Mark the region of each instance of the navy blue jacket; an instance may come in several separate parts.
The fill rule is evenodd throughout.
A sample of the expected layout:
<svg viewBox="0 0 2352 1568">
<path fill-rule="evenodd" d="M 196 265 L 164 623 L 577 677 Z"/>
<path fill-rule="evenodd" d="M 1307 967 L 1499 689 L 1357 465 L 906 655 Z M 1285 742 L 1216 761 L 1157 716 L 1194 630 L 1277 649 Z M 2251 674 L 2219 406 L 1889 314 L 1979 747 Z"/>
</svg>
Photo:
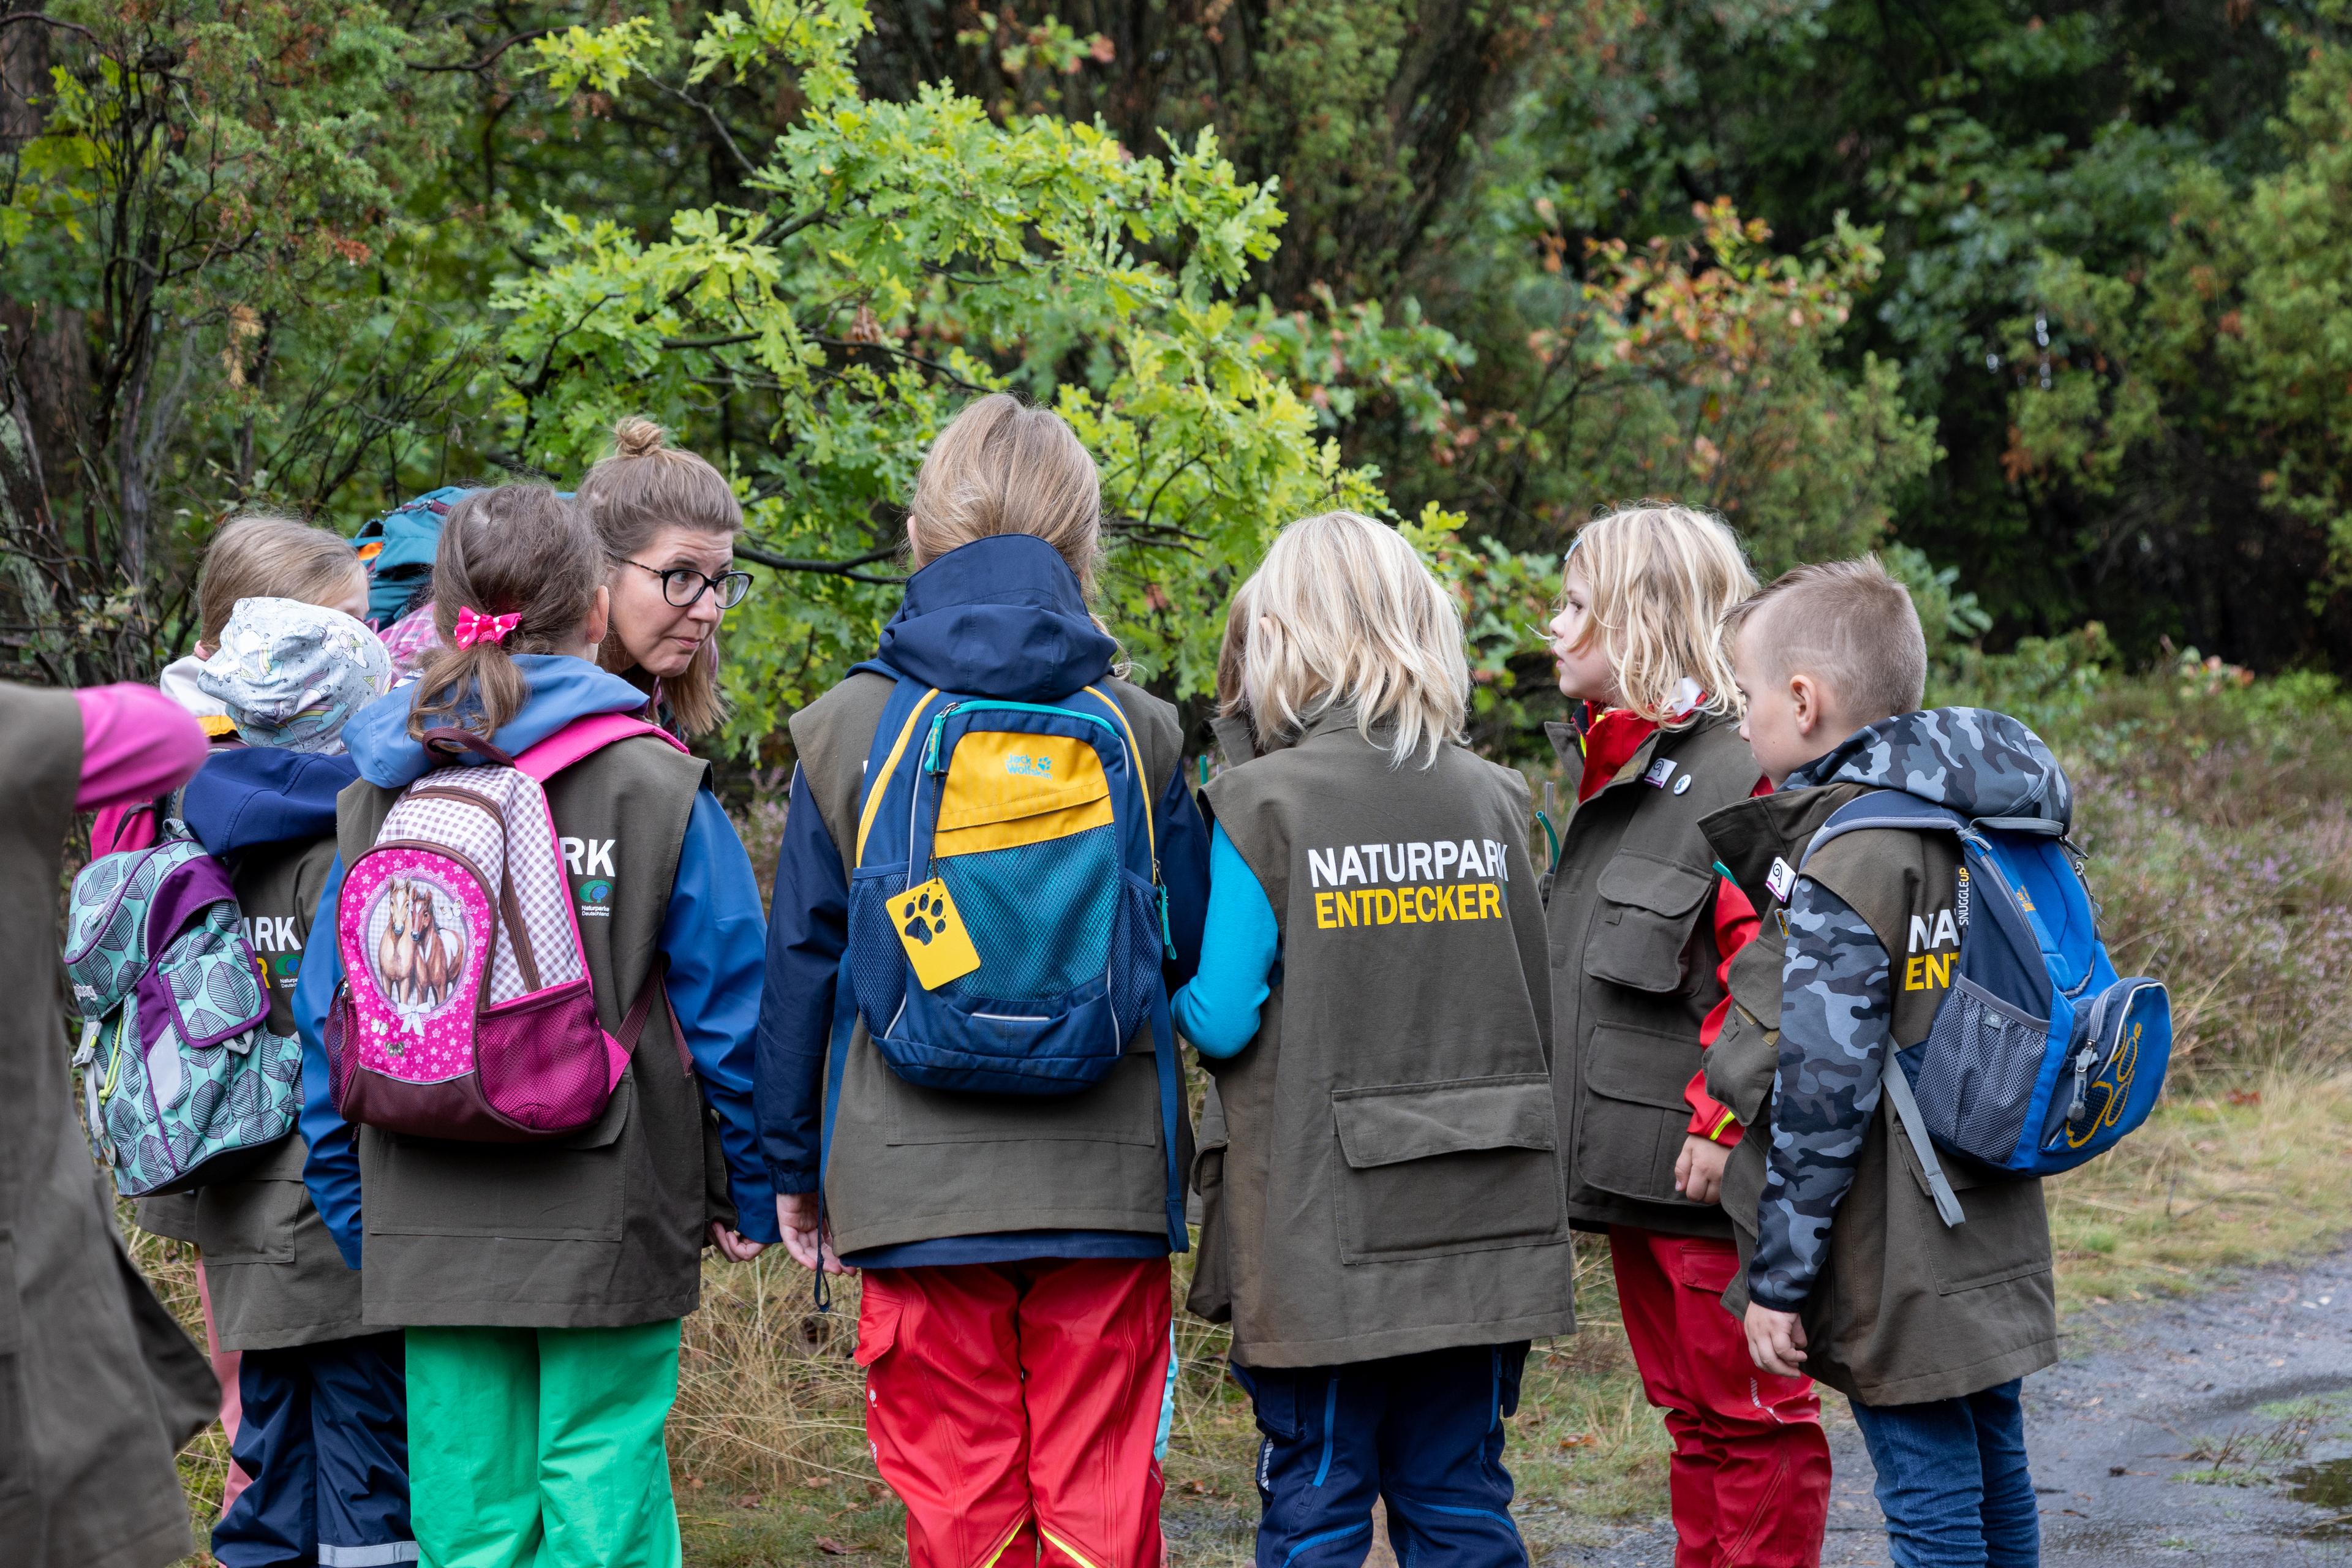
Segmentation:
<svg viewBox="0 0 2352 1568">
<path fill-rule="evenodd" d="M 1092 622 L 1076 577 L 1051 545 L 1030 535 L 985 538 L 937 560 L 909 578 L 903 605 L 882 632 L 877 656 L 906 676 L 943 690 L 1020 701 L 1055 701 L 1108 675 L 1118 645 Z M 778 1194 L 808 1194 L 818 1187 L 824 1068 L 839 961 L 847 945 L 848 881 L 844 860 L 802 775 L 794 771 L 768 926 L 767 972 L 757 1036 L 756 1100 L 762 1156 Z M 1198 963 L 1208 898 L 1208 833 L 1179 767 L 1154 805 L 1154 825 L 1176 958 L 1163 966 L 1171 993 L 1189 980 Z M 1023 1257 L 1158 1256 L 1167 1250 L 1164 1238 L 1125 1233 L 1025 1232 L 1016 1237 L 963 1237 L 916 1243 L 849 1260 L 867 1267 L 1012 1260 Z"/>
</svg>

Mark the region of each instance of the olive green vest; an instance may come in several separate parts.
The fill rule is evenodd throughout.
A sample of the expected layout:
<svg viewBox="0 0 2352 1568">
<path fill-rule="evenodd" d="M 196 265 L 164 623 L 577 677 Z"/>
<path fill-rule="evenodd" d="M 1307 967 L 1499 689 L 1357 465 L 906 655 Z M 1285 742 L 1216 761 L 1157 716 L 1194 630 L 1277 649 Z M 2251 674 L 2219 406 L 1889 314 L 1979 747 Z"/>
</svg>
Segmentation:
<svg viewBox="0 0 2352 1568">
<path fill-rule="evenodd" d="M 1262 885 L 1281 931 L 1281 962 L 1254 1042 L 1234 1058 L 1203 1063 L 1216 1081 L 1220 1124 L 1205 1126 L 1197 1186 L 1203 1199 L 1202 1255 L 1192 1305 L 1205 1315 L 1231 1317 L 1235 1361 L 1255 1367 L 1318 1366 L 1572 1331 L 1574 1266 L 1559 1154 L 1540 903 L 1526 847 L 1528 798 L 1521 775 L 1449 744 L 1430 766 L 1398 767 L 1339 712 L 1314 725 L 1298 743 L 1229 770 L 1206 786 L 1218 823 Z"/>
<path fill-rule="evenodd" d="M 1919 1159 L 1884 1100 L 1870 1126 L 1852 1186 L 1832 1223 L 1829 1258 L 1803 1308 L 1811 1375 L 1870 1405 L 1911 1404 L 1975 1393 L 2051 1365 L 2058 1350 L 2051 1241 L 2040 1181 L 1979 1175 L 1948 1156 L 1941 1162 L 1967 1216 L 1959 1227 L 1943 1226 Z M 1759 798 L 1713 814 L 1703 826 L 1718 856 L 1765 913 L 1765 936 L 1733 961 L 1733 1019 L 1710 1057 L 1708 1088 L 1749 1125 L 1726 1172 L 1722 1204 L 1735 1220 L 1743 1265 L 1723 1300 L 1735 1315 L 1743 1315 L 1769 1138 L 1770 1088 L 1777 1058 L 1785 924 L 1765 880 L 1776 858 L 1796 867 L 1815 829 L 1861 786 L 1835 784 Z M 1899 1050 L 1925 1038 L 1948 982 L 1942 965 L 1906 966 L 1911 920 L 1953 908 L 1960 861 L 1956 847 L 1945 836 L 1882 829 L 1843 834 L 1805 866 L 1805 874 L 1865 920 L 1891 956 L 1893 1046 Z"/>
<path fill-rule="evenodd" d="M 654 1007 L 604 1114 L 592 1128 L 550 1144 L 499 1145 L 414 1138 L 371 1127 L 360 1129 L 364 1238 L 363 1303 L 368 1326 L 616 1327 L 679 1318 L 698 1305 L 700 1252 L 707 1221 L 720 1217 L 709 1188 L 717 1137 L 698 1081 L 685 1070 L 666 1009 Z M 600 1019 L 616 1036 L 628 1008 L 653 973 L 688 822 L 708 765 L 650 736 L 623 741 L 563 771 L 546 786 L 557 833 L 583 846 L 566 868 Z M 399 793 L 360 781 L 339 797 L 339 838 L 346 866 L 370 847 Z"/>
<path fill-rule="evenodd" d="M 824 1159 L 824 1196 L 836 1247 L 842 1253 L 943 1237 L 1036 1229 L 1131 1231 L 1166 1236 L 1168 1178 L 1151 1028 L 1140 1026 L 1123 1058 L 1100 1083 L 1073 1095 L 1029 1098 L 949 1092 L 907 1084 L 884 1063 L 861 1018 L 854 1026 Z M 790 724 L 801 771 L 846 869 L 854 858 L 865 765 L 893 682 L 875 673 L 859 673 L 793 716 Z M 1102 683 L 1125 713 L 1142 753 L 1147 802 L 1160 799 L 1180 762 L 1181 736 L 1173 708 L 1123 680 Z M 1190 1162 L 1190 1118 L 1179 1108 L 1179 1161 Z"/>
<path fill-rule="evenodd" d="M 0 1141 L 0 1558 L 15 1568 L 161 1568 L 190 1552 L 189 1520 L 173 1455 L 215 1417 L 219 1392 L 205 1357 L 156 1300 L 126 1255 L 74 1109 L 58 918 L 65 838 L 71 826 L 83 753 L 79 712 L 72 693 L 0 685 L 0 944 L 8 1003 L 0 1012 L 0 1103 L 10 1107 L 11 1125 Z"/>
<path fill-rule="evenodd" d="M 1561 1043 L 1560 1118 L 1569 1133 L 1569 1214 L 1580 1226 L 1626 1225 L 1681 1235 L 1727 1237 L 1730 1229 L 1720 1208 L 1685 1201 L 1675 1190 L 1675 1171 L 1693 1115 L 1684 1091 L 1702 1065 L 1701 1026 L 1722 995 L 1711 911 L 1717 874 L 1699 819 L 1751 794 L 1760 775 L 1732 719 L 1709 715 L 1685 731 L 1654 731 L 1607 785 L 1574 808 L 1562 830 L 1559 855 L 1547 882 L 1550 975 L 1557 1037 Z M 1548 727 L 1572 777 L 1582 763 L 1567 725 Z"/>
<path fill-rule="evenodd" d="M 274 1349 L 322 1342 L 362 1333 L 360 1274 L 346 1266 L 302 1184 L 307 1145 L 299 1131 L 281 1141 L 263 1168 L 238 1181 L 204 1186 L 193 1194 L 194 1239 L 203 1256 L 216 1332 L 223 1350 Z M 268 1028 L 287 1036 L 296 1033 L 290 1001 L 305 942 L 336 852 L 330 835 L 307 844 L 263 847 L 234 856 L 231 875 L 250 940 L 269 975 Z"/>
</svg>

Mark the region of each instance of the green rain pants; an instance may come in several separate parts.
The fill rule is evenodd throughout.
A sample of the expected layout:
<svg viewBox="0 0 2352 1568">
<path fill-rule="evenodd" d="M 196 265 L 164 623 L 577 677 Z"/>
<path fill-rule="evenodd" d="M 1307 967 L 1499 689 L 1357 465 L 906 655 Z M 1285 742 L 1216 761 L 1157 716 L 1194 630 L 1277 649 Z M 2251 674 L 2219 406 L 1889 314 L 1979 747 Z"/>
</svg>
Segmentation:
<svg viewBox="0 0 2352 1568">
<path fill-rule="evenodd" d="M 632 1327 L 583 1329 L 411 1328 L 405 1331 L 412 1521 L 424 1568 L 679 1568 L 680 1542 L 663 1434 L 677 1387 L 680 1321 L 674 1320 Z"/>
</svg>

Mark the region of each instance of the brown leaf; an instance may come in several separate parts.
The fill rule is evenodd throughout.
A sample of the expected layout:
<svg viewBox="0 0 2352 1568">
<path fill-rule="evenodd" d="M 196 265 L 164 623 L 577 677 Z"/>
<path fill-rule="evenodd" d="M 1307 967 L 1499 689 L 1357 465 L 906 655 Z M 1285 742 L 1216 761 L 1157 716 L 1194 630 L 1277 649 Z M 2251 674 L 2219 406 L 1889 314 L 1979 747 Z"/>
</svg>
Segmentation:
<svg viewBox="0 0 2352 1568">
<path fill-rule="evenodd" d="M 851 1549 L 834 1538 L 822 1536 L 815 1539 L 814 1544 L 821 1552 L 833 1556 L 845 1556 L 850 1553 Z"/>
</svg>

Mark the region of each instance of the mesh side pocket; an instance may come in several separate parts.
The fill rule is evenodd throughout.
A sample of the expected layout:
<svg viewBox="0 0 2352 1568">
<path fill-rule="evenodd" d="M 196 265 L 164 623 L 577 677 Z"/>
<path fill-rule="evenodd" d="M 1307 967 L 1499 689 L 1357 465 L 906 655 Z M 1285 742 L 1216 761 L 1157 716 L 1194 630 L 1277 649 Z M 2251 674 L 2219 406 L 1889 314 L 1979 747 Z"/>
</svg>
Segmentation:
<svg viewBox="0 0 2352 1568">
<path fill-rule="evenodd" d="M 1161 933 L 1156 896 L 1150 886 L 1124 879 L 1118 925 L 1113 941 L 1110 963 L 1110 991 L 1121 1031 L 1129 1038 L 1149 1017 L 1154 988 L 1160 984 Z"/>
<path fill-rule="evenodd" d="M 1938 1011 L 1921 1052 L 1914 1092 L 1932 1137 L 1956 1150 L 1995 1165 L 2007 1162 L 2017 1149 L 2046 1048 L 2048 1029 L 2024 1018 L 1959 977 Z"/>
<path fill-rule="evenodd" d="M 979 968 L 949 987 L 966 999 L 1034 1000 L 1061 996 L 1103 974 L 1109 964 L 1124 882 L 1114 825 L 1106 825 L 1061 837 L 942 858 L 936 864 L 982 963 Z"/>
<path fill-rule="evenodd" d="M 856 879 L 852 886 L 849 927 L 851 973 L 857 1006 L 874 1037 L 882 1037 L 901 1005 L 908 979 L 907 961 L 887 909 L 887 901 L 906 890 L 907 878 L 903 868 L 896 868 L 879 876 Z"/>
</svg>

